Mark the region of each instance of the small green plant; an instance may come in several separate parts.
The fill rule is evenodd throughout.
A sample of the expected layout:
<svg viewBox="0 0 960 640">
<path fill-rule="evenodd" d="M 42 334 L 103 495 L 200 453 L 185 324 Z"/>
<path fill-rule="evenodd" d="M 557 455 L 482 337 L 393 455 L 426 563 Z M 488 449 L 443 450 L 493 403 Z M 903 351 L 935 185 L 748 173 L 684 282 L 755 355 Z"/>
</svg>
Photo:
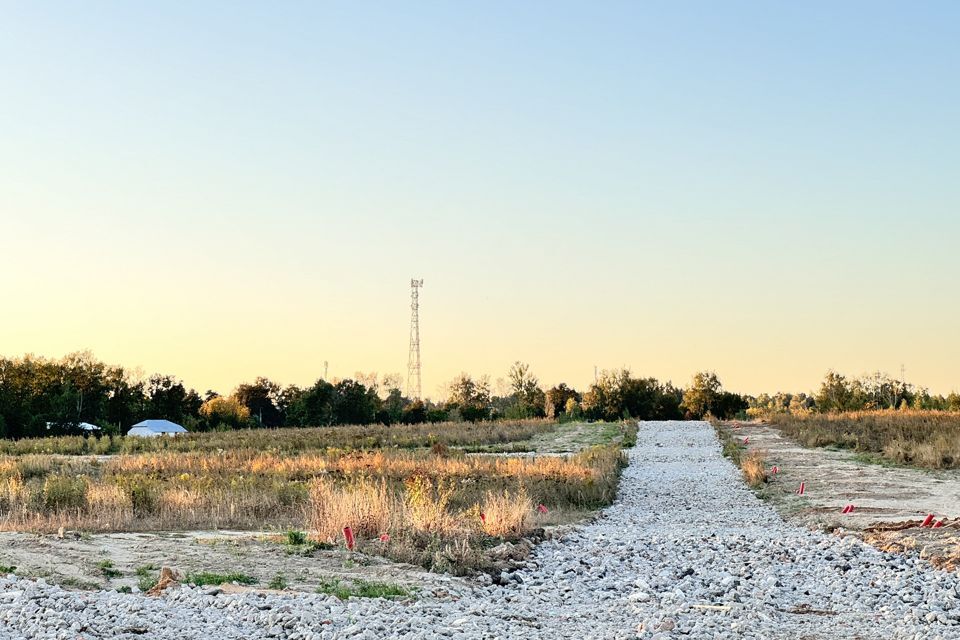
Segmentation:
<svg viewBox="0 0 960 640">
<path fill-rule="evenodd" d="M 236 583 L 246 585 L 256 584 L 257 580 L 253 576 L 238 572 L 223 574 L 208 572 L 189 573 L 185 578 L 184 582 L 198 586 L 214 585 L 218 585 L 226 583 Z"/>
<path fill-rule="evenodd" d="M 0 565 L 0 575 L 4 575 L 14 573 L 16 569 L 16 567 L 12 565 Z"/>
<path fill-rule="evenodd" d="M 401 585 L 392 583 L 372 582 L 361 580 L 355 580 L 352 585 L 345 584 L 337 579 L 322 580 L 315 592 L 334 596 L 341 600 L 346 600 L 351 597 L 372 598 L 392 598 L 407 597 L 412 595 L 411 591 Z"/>
<path fill-rule="evenodd" d="M 293 546 L 307 545 L 308 539 L 306 532 L 297 530 L 289 530 L 286 534 L 287 544 Z"/>
<path fill-rule="evenodd" d="M 108 559 L 98 563 L 97 566 L 103 576 L 110 579 L 122 576 L 122 572 L 115 569 L 112 561 Z"/>
<path fill-rule="evenodd" d="M 336 545 L 325 542 L 310 540 L 306 532 L 298 530 L 288 530 L 283 543 L 286 553 L 304 556 L 311 556 L 316 550 L 326 550 L 335 549 Z"/>
<path fill-rule="evenodd" d="M 88 484 L 88 479 L 84 477 L 75 477 L 56 475 L 49 475 L 44 482 L 42 492 L 44 506 L 49 511 L 74 510 L 82 509 L 85 503 L 85 495 Z"/>
<path fill-rule="evenodd" d="M 150 575 L 150 573 L 157 570 L 156 566 L 152 564 L 148 564 L 136 568 L 135 574 L 140 577 L 145 577 Z"/>
<path fill-rule="evenodd" d="M 117 587 L 116 590 L 119 593 L 129 593 L 133 592 L 131 587 L 127 585 L 122 585 L 124 586 Z"/>
<path fill-rule="evenodd" d="M 268 584 L 268 588 L 275 590 L 282 590 L 287 589 L 288 583 L 285 577 L 281 574 L 277 574 Z"/>
<path fill-rule="evenodd" d="M 101 585 L 96 583 L 83 580 L 74 577 L 68 576 L 63 578 L 59 581 L 62 587 L 71 587 L 83 590 L 97 590 L 101 588 Z"/>
<path fill-rule="evenodd" d="M 141 592 L 146 592 L 152 589 L 157 584 L 159 580 L 158 576 L 152 576 L 145 574 L 140 576 L 138 583 L 138 586 Z"/>
</svg>

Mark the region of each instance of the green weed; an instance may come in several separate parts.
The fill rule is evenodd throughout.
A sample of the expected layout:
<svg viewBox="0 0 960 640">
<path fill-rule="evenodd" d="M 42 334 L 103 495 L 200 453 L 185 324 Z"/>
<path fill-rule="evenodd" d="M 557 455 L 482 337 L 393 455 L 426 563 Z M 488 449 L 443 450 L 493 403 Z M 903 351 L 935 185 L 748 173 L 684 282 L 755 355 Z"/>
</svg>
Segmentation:
<svg viewBox="0 0 960 640">
<path fill-rule="evenodd" d="M 334 596 L 341 600 L 346 600 L 351 597 L 370 598 L 384 598 L 389 599 L 411 596 L 412 592 L 399 584 L 379 582 L 370 582 L 362 580 L 356 580 L 351 584 L 346 584 L 337 579 L 322 580 L 315 592 Z"/>
<path fill-rule="evenodd" d="M 223 574 L 208 572 L 198 572 L 188 574 L 184 580 L 185 583 L 192 584 L 197 586 L 218 585 L 226 583 L 236 583 L 244 585 L 249 585 L 256 584 L 257 580 L 253 576 L 238 572 Z"/>
<path fill-rule="evenodd" d="M 97 566 L 103 576 L 110 579 L 122 576 L 122 572 L 115 569 L 112 561 L 108 559 L 98 563 Z"/>
</svg>

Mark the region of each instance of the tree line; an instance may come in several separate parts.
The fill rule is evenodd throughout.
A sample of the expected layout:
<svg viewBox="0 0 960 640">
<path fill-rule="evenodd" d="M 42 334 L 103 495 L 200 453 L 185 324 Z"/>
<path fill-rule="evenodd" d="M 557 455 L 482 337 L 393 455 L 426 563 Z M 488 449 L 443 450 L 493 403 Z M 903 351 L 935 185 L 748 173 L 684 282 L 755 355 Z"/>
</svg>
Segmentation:
<svg viewBox="0 0 960 640">
<path fill-rule="evenodd" d="M 515 362 L 494 391 L 488 376 L 476 378 L 464 372 L 448 383 L 443 401 L 409 399 L 402 392 L 400 375 L 356 374 L 354 378 L 329 381 L 320 378 L 311 386 L 281 385 L 263 376 L 241 384 L 228 395 L 209 390 L 202 394 L 186 387 L 178 377 L 164 374 L 145 375 L 119 366 L 107 365 L 86 351 L 56 359 L 28 356 L 13 359 L 0 357 L 0 437 L 13 438 L 80 433 L 79 423 L 93 423 L 108 433 L 121 433 L 142 419 L 159 418 L 175 421 L 192 431 L 262 427 L 271 428 L 381 423 L 385 424 L 532 418 L 567 420 L 671 419 L 698 418 L 708 414 L 724 418 L 734 417 L 748 408 L 747 399 L 725 390 L 713 372 L 698 373 L 686 390 L 649 378 L 636 377 L 627 369 L 603 372 L 584 392 L 562 383 L 545 390 L 527 363 Z"/>
<path fill-rule="evenodd" d="M 535 418 L 569 420 L 670 419 L 756 417 L 782 412 L 826 412 L 904 408 L 960 411 L 960 394 L 932 395 L 928 390 L 882 374 L 852 378 L 830 370 L 816 392 L 747 396 L 725 391 L 715 372 L 697 372 L 685 389 L 650 377 L 637 377 L 627 369 L 604 371 L 583 392 L 563 383 L 545 389 L 527 363 L 515 362 L 495 389 L 488 376 L 475 377 L 463 372 L 446 385 L 443 401 L 415 400 L 402 395 L 400 375 L 357 374 L 352 378 L 328 381 L 320 378 L 312 386 L 281 385 L 263 376 L 239 385 L 228 395 L 209 390 L 201 394 L 172 375 L 142 373 L 101 362 L 87 351 L 55 359 L 29 356 L 13 359 L 0 357 L 0 437 L 13 438 L 80 433 L 79 423 L 94 423 L 109 433 L 121 433 L 141 419 L 165 418 L 194 431 L 263 427 L 272 428 L 381 423 L 385 424 Z"/>
<path fill-rule="evenodd" d="M 960 411 L 960 394 L 953 392 L 945 396 L 931 394 L 928 389 L 896 379 L 885 373 L 850 377 L 829 369 L 817 391 L 810 393 L 787 393 L 765 394 L 747 398 L 749 405 L 747 412 L 748 416 L 759 417 L 775 413 L 792 413 L 861 411 L 876 410 L 909 409 L 949 411 Z"/>
</svg>

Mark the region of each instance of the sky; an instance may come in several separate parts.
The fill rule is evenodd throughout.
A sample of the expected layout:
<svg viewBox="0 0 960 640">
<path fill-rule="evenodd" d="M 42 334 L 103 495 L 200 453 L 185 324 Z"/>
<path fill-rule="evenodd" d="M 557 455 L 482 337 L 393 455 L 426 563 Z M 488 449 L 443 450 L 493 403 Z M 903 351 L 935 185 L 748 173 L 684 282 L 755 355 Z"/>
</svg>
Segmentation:
<svg viewBox="0 0 960 640">
<path fill-rule="evenodd" d="M 503 377 L 514 360 L 527 361 L 543 383 L 587 386 L 598 369 L 628 367 L 637 374 L 685 384 L 697 370 L 715 369 L 727 389 L 748 393 L 814 390 L 830 367 L 853 375 L 883 370 L 942 393 L 960 389 L 960 251 L 960 37 L 960 5 L 953 2 L 486 2 L 482 3 L 8 2 L 0 4 L 0 354 L 58 356 L 87 348 L 107 362 L 178 375 L 191 387 L 224 391 L 262 374 L 285 384 L 310 384 L 329 366 L 330 378 L 361 372 L 407 373 L 410 278 L 424 278 L 420 307 L 424 394 L 433 397 L 459 371 Z"/>
</svg>

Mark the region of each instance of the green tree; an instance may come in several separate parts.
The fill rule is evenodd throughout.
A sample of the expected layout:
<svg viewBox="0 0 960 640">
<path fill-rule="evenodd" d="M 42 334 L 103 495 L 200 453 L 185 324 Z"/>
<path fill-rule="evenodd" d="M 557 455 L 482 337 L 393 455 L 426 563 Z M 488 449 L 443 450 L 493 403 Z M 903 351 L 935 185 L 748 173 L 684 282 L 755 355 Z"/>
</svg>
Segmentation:
<svg viewBox="0 0 960 640">
<path fill-rule="evenodd" d="M 955 392 L 951 392 L 946 399 L 947 410 L 952 411 L 960 411 L 960 394 Z"/>
<path fill-rule="evenodd" d="M 545 416 L 552 419 L 560 416 L 560 414 L 567 413 L 566 409 L 569 400 L 573 400 L 579 409 L 579 403 L 581 399 L 581 394 L 574 389 L 567 386 L 566 383 L 561 383 L 546 391 L 544 399 L 544 410 Z"/>
<path fill-rule="evenodd" d="M 680 408 L 690 417 L 702 418 L 709 414 L 719 418 L 726 419 L 733 418 L 748 408 L 748 402 L 740 395 L 723 390 L 721 382 L 715 373 L 711 371 L 704 371 L 694 375 L 690 388 L 683 392 Z"/>
<path fill-rule="evenodd" d="M 452 409 L 456 409 L 464 420 L 472 421 L 483 420 L 489 418 L 491 400 L 489 379 L 485 376 L 475 381 L 468 373 L 460 373 L 448 386 L 448 412 Z"/>
<path fill-rule="evenodd" d="M 286 413 L 288 425 L 301 427 L 310 426 L 321 426 L 333 424 L 334 420 L 333 408 L 334 386 L 325 380 L 319 379 L 314 385 L 298 392 L 288 391 L 289 404 Z"/>
<path fill-rule="evenodd" d="M 155 374 L 148 379 L 145 390 L 146 397 L 145 410 L 146 417 L 167 419 L 176 422 L 182 422 L 189 416 L 196 416 L 196 412 L 199 408 L 199 397 L 194 390 L 188 391 L 180 380 L 170 375 Z"/>
<path fill-rule="evenodd" d="M 420 424 L 428 421 L 428 411 L 423 401 L 419 400 L 415 400 L 404 406 L 402 411 L 401 422 L 405 424 Z"/>
<path fill-rule="evenodd" d="M 404 408 L 409 402 L 402 394 L 399 388 L 391 388 L 386 397 L 382 402 L 381 407 L 381 412 L 384 419 L 380 421 L 386 424 L 392 424 L 401 422 L 403 415 Z"/>
<path fill-rule="evenodd" d="M 591 419 L 614 420 L 625 418 L 652 419 L 674 419 L 680 417 L 678 407 L 680 400 L 680 393 L 668 383 L 662 384 L 654 378 L 634 378 L 629 370 L 624 368 L 616 371 L 603 371 L 597 380 L 583 396 L 582 407 L 586 416 Z"/>
<path fill-rule="evenodd" d="M 684 391 L 681 408 L 691 416 L 697 418 L 703 418 L 715 404 L 721 391 L 721 384 L 716 374 L 711 371 L 697 372 L 693 377 L 690 387 Z"/>
<path fill-rule="evenodd" d="M 820 388 L 816 395 L 816 404 L 820 411 L 827 412 L 835 412 L 859 409 L 863 408 L 864 402 L 857 386 L 852 383 L 844 376 L 833 370 L 829 370 L 821 384 Z"/>
<path fill-rule="evenodd" d="M 250 417 L 250 410 L 234 397 L 227 398 L 220 396 L 214 396 L 202 404 L 199 410 L 199 414 L 205 422 L 205 426 L 209 429 L 213 429 L 225 427 L 232 428 L 237 428 L 248 426 Z"/>
<path fill-rule="evenodd" d="M 239 385 L 233 395 L 242 404 L 249 409 L 251 417 L 259 426 L 270 427 L 277 427 L 283 425 L 283 417 L 277 403 L 281 401 L 282 391 L 281 386 L 264 377 L 257 377 L 253 383 L 246 383 Z"/>
<path fill-rule="evenodd" d="M 379 405 L 379 399 L 375 391 L 353 380 L 348 379 L 339 382 L 334 387 L 334 392 L 332 400 L 332 408 L 334 424 L 368 424 L 373 422 Z"/>
<path fill-rule="evenodd" d="M 506 417 L 517 418 L 543 417 L 545 413 L 545 395 L 539 384 L 538 378 L 532 373 L 528 364 L 516 361 L 511 367 L 508 373 L 511 391 L 510 402 Z"/>
</svg>

